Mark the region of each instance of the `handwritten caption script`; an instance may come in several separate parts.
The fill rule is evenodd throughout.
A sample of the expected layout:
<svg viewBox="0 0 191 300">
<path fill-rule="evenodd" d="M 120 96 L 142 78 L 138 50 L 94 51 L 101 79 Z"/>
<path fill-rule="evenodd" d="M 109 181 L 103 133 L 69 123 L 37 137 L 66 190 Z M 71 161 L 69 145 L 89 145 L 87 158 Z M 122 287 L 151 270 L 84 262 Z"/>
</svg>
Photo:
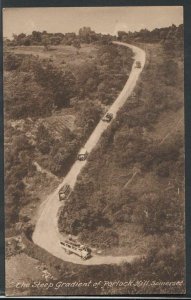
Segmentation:
<svg viewBox="0 0 191 300">
<path fill-rule="evenodd" d="M 164 282 L 165 281 L 152 281 L 142 280 L 144 281 L 139 280 L 119 281 L 95 281 L 89 280 L 91 281 L 85 282 L 76 281 L 72 282 L 53 281 L 47 282 L 39 281 L 35 281 L 31 283 L 21 282 L 17 282 L 15 285 L 16 288 L 21 289 L 31 288 L 42 289 L 54 289 L 56 290 L 66 288 L 81 288 L 86 287 L 99 288 L 103 288 L 124 287 L 133 287 L 154 286 L 167 286 L 172 287 L 183 286 L 184 282 L 182 281 L 176 281 L 172 282 L 168 281 Z"/>
</svg>

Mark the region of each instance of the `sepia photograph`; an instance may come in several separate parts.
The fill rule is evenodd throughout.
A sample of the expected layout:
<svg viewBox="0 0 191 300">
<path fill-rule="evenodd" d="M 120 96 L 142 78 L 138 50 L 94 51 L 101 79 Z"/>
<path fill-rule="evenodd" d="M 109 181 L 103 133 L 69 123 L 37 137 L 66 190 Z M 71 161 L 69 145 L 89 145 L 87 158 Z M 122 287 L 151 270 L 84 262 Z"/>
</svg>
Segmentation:
<svg viewBox="0 0 191 300">
<path fill-rule="evenodd" d="M 184 78 L 184 23 L 182 6 L 106 6 L 102 7 L 12 7 L 3 9 L 3 73 L 4 139 L 5 247 L 5 296 L 85 296 L 186 294 L 185 269 L 185 203 Z"/>
</svg>

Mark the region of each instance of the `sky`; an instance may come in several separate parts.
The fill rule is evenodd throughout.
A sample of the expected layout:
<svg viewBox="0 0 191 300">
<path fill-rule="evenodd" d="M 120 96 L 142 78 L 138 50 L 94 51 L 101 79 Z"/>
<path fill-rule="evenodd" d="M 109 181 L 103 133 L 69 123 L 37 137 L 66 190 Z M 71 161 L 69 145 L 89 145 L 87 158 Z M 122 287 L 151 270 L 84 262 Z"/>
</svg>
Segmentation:
<svg viewBox="0 0 191 300">
<path fill-rule="evenodd" d="M 78 33 L 79 29 L 84 26 L 88 26 L 97 33 L 102 33 L 117 34 L 117 31 L 121 30 L 126 31 L 138 31 L 146 28 L 150 30 L 157 28 L 166 27 L 173 24 L 178 25 L 183 23 L 183 8 L 180 6 L 158 6 L 136 7 L 129 7 L 124 7 L 69 7 L 63 7 L 19 8 L 3 8 L 3 36 L 11 39 L 13 34 L 18 34 L 22 33 L 31 34 L 32 30 L 41 31 L 45 30 L 50 33 L 61 32 L 61 33 L 72 32 Z"/>
</svg>

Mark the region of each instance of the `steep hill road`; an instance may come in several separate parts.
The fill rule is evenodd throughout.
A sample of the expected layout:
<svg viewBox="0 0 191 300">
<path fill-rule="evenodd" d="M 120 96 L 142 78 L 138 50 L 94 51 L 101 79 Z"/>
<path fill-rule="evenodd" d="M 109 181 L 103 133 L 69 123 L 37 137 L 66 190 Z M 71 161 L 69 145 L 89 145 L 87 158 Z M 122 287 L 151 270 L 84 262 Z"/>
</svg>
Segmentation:
<svg viewBox="0 0 191 300">
<path fill-rule="evenodd" d="M 42 206 L 40 215 L 35 227 L 32 238 L 33 242 L 46 250 L 53 255 L 65 261 L 72 262 L 72 263 L 88 265 L 109 264 L 116 264 L 124 262 L 131 262 L 138 257 L 134 255 L 122 256 L 107 256 L 95 255 L 91 258 L 85 261 L 73 254 L 69 255 L 61 248 L 60 243 L 61 236 L 58 230 L 58 210 L 63 203 L 59 201 L 58 194 L 59 189 L 65 184 L 69 184 L 73 188 L 76 182 L 77 177 L 87 162 L 85 161 L 75 161 L 75 162 L 66 176 L 63 181 L 54 192 L 50 195 Z M 113 114 L 113 119 L 115 118 L 118 111 L 125 103 L 132 92 L 141 73 L 145 63 L 146 56 L 145 51 L 135 46 L 125 43 L 117 42 L 113 42 L 114 44 L 124 46 L 131 48 L 134 53 L 134 61 L 130 75 L 123 89 L 115 101 L 110 107 L 109 112 Z M 87 150 L 89 154 L 99 141 L 100 137 L 110 124 L 101 120 L 100 121 L 84 146 Z M 135 61 L 141 61 L 141 68 L 135 68 Z"/>
</svg>

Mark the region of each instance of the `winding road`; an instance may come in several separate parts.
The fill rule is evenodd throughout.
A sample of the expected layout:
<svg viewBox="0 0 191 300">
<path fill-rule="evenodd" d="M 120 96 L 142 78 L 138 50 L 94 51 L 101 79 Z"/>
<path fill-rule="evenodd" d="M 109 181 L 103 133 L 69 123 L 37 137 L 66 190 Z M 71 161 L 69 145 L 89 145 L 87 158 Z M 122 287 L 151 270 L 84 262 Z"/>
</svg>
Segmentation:
<svg viewBox="0 0 191 300">
<path fill-rule="evenodd" d="M 76 182 L 77 177 L 86 163 L 86 161 L 77 161 L 73 165 L 63 181 L 53 193 L 48 197 L 46 201 L 42 203 L 41 212 L 38 219 L 32 236 L 33 242 L 55 256 L 65 261 L 71 262 L 73 263 L 87 265 L 110 264 L 118 264 L 124 262 L 131 262 L 138 257 L 134 255 L 122 256 L 107 256 L 95 255 L 91 258 L 85 261 L 74 254 L 67 255 L 61 247 L 60 242 L 61 236 L 58 230 L 58 209 L 64 204 L 59 201 L 58 192 L 61 187 L 65 184 L 69 184 L 73 189 Z M 125 103 L 132 92 L 141 73 L 145 63 L 146 56 L 145 51 L 135 46 L 126 43 L 118 42 L 113 42 L 114 44 L 124 46 L 131 48 L 134 53 L 134 61 L 130 75 L 123 89 L 115 101 L 110 107 L 109 112 L 113 114 L 113 119 L 115 118 L 118 111 Z M 89 154 L 98 142 L 102 134 L 110 124 L 101 120 L 100 121 L 84 146 Z M 135 61 L 141 61 L 141 68 L 135 68 Z"/>
</svg>

